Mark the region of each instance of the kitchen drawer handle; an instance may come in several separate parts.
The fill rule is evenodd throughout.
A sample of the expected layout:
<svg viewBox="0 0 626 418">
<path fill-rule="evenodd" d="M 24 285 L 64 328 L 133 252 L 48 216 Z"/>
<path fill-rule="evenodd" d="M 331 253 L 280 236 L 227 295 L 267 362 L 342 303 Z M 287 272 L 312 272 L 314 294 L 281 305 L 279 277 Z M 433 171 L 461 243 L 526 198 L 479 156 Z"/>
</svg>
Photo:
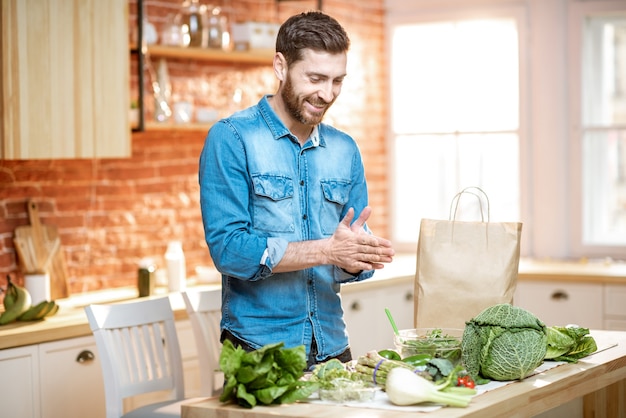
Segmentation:
<svg viewBox="0 0 626 418">
<path fill-rule="evenodd" d="M 354 311 L 359 311 L 361 310 L 361 306 L 359 302 L 358 301 L 354 301 L 351 305 L 351 310 Z"/>
<path fill-rule="evenodd" d="M 89 350 L 82 350 L 78 355 L 76 359 L 77 362 L 82 364 L 85 363 L 90 362 L 95 360 L 95 356 L 93 352 Z"/>
<path fill-rule="evenodd" d="M 551 299 L 555 301 L 565 301 L 569 299 L 569 298 L 568 294 L 565 291 L 559 290 L 557 291 L 556 291 L 551 295 Z"/>
<path fill-rule="evenodd" d="M 405 295 L 405 300 L 408 301 L 413 301 L 414 297 L 413 292 L 407 292 Z"/>
</svg>

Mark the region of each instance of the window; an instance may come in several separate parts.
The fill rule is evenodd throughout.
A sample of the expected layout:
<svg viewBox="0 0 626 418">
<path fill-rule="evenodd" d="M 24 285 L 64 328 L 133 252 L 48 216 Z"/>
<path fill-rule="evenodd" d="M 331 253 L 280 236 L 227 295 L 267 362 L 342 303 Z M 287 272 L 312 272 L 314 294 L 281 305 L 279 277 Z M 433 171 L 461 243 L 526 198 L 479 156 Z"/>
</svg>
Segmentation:
<svg viewBox="0 0 626 418">
<path fill-rule="evenodd" d="M 582 111 L 583 201 L 588 203 L 583 206 L 583 244 L 597 244 L 601 245 L 626 244 L 626 67 L 626 16 L 587 16 L 584 22 L 583 61 L 582 81 L 583 89 Z"/>
<path fill-rule="evenodd" d="M 611 253 L 610 249 L 626 245 L 626 6 L 619 2 L 580 3 L 573 10 L 571 24 L 573 44 L 572 60 L 577 69 L 573 78 L 572 137 L 575 163 L 581 165 L 580 179 L 572 185 L 576 188 L 572 194 L 577 201 L 572 204 L 582 207 L 577 214 L 577 240 L 581 252 L 593 253 L 599 251 Z"/>
<path fill-rule="evenodd" d="M 520 53 L 516 17 L 497 17 L 485 19 L 444 19 L 419 23 L 391 24 L 391 86 L 393 170 L 392 238 L 397 249 L 414 250 L 421 218 L 448 219 L 452 197 L 467 186 L 479 186 L 489 195 L 491 204 L 490 219 L 496 221 L 517 221 L 520 217 L 520 152 Z M 458 219 L 480 220 L 479 206 L 470 204 L 464 214 L 459 213 Z"/>
<path fill-rule="evenodd" d="M 518 5 L 467 0 L 443 2 L 388 0 L 388 20 L 391 120 L 389 132 L 391 167 L 391 238 L 397 251 L 415 251 L 421 218 L 449 218 L 451 198 L 466 186 L 479 186 L 489 194 L 492 221 L 523 221 L 522 255 L 541 258 L 624 258 L 626 253 L 626 2 L 619 0 L 524 2 Z M 463 210 L 461 220 L 478 219 L 477 205 Z"/>
</svg>

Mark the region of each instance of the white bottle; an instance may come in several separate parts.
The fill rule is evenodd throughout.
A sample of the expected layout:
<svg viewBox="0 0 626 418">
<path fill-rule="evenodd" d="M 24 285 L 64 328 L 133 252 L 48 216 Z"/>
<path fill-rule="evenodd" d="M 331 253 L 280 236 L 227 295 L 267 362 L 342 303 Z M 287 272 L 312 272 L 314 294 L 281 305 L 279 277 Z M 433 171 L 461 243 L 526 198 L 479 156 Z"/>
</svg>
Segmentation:
<svg viewBox="0 0 626 418">
<path fill-rule="evenodd" d="M 168 288 L 170 292 L 178 292 L 186 290 L 186 270 L 185 257 L 183 251 L 182 245 L 180 241 L 172 241 L 168 243 L 167 250 L 165 254 L 165 258 L 168 277 Z"/>
</svg>

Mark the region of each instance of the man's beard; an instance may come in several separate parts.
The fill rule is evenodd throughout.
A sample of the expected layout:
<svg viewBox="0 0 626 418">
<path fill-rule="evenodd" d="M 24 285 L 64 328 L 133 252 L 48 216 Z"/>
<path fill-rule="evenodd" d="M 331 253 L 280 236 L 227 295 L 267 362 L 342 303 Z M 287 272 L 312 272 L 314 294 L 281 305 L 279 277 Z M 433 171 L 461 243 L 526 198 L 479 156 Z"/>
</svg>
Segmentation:
<svg viewBox="0 0 626 418">
<path fill-rule="evenodd" d="M 327 103 L 313 95 L 303 98 L 301 103 L 299 100 L 298 96 L 295 94 L 291 77 L 287 75 L 283 88 L 281 92 L 281 96 L 286 106 L 287 110 L 292 117 L 299 122 L 305 125 L 315 126 L 321 122 L 325 113 L 334 101 Z M 307 101 L 315 106 L 319 107 L 326 106 L 321 113 L 312 114 L 304 112 L 304 101 Z"/>
</svg>

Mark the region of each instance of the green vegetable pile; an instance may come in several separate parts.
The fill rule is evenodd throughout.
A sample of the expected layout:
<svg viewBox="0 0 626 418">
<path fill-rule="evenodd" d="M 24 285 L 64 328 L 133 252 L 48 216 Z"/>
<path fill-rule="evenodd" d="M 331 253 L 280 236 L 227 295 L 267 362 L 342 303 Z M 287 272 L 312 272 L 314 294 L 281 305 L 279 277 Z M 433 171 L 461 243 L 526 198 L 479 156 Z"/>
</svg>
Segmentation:
<svg viewBox="0 0 626 418">
<path fill-rule="evenodd" d="M 461 343 L 462 364 L 457 364 L 457 358 L 438 357 L 435 352 L 422 353 L 403 358 L 394 350 L 372 351 L 358 358 L 351 367 L 335 359 L 316 366 L 308 379 L 303 379 L 306 362 L 305 347 L 284 348 L 282 343 L 270 344 L 249 353 L 239 347 L 235 348 L 229 340 L 224 341 L 219 361 L 226 380 L 220 402 L 234 402 L 243 407 L 251 408 L 259 404 L 265 405 L 291 403 L 308 398 L 319 389 L 327 392 L 332 400 L 335 395 L 344 400 L 360 400 L 372 398 L 370 388 L 374 385 L 386 390 L 393 404 L 404 405 L 426 402 L 435 402 L 458 407 L 467 406 L 475 393 L 474 384 L 485 384 L 490 380 L 521 380 L 528 376 L 545 360 L 564 361 L 574 363 L 597 350 L 596 342 L 589 334 L 589 329 L 576 326 L 548 327 L 528 310 L 508 304 L 498 304 L 485 309 L 466 324 Z M 445 337 L 438 334 L 431 337 L 438 339 Z M 389 378 L 395 375 L 390 383 Z"/>
<path fill-rule="evenodd" d="M 477 392 L 472 385 L 467 384 L 468 379 L 461 365 L 454 366 L 447 358 L 424 358 L 421 365 L 417 366 L 397 359 L 390 350 L 381 350 L 380 352 L 372 351 L 360 357 L 352 366 L 333 360 L 317 365 L 314 369 L 310 380 L 318 382 L 320 389 L 320 399 L 339 402 L 371 400 L 373 393 L 370 389 L 377 387 L 386 391 L 390 402 L 396 405 L 409 405 L 427 402 L 433 402 L 444 405 L 460 407 L 466 407 Z M 467 382 L 461 386 L 460 381 Z M 384 355 L 395 358 L 388 358 Z"/>
<path fill-rule="evenodd" d="M 423 378 L 444 388 L 450 386 L 450 382 L 455 382 L 457 378 L 466 374 L 462 365 L 455 365 L 449 359 L 424 356 L 413 356 L 400 360 L 396 358 L 388 358 L 383 355 L 389 355 L 388 350 L 382 350 L 378 352 L 371 351 L 358 358 L 355 366 L 355 370 L 352 375 L 352 379 L 360 379 L 377 385 L 384 389 L 386 388 L 387 377 L 390 371 L 395 368 L 403 368 L 421 376 Z M 443 382 L 449 382 L 442 385 Z"/>
<path fill-rule="evenodd" d="M 544 360 L 547 350 L 547 329 L 544 323 L 531 313 L 522 308 L 507 304 L 499 304 L 487 308 L 466 323 L 462 341 L 462 350 L 463 362 L 468 373 L 477 384 L 485 383 L 490 379 L 502 381 L 523 379 L 536 369 Z"/>
<path fill-rule="evenodd" d="M 255 351 L 247 352 L 240 347 L 235 348 L 229 340 L 224 340 L 219 360 L 220 370 L 224 372 L 226 382 L 219 401 L 226 402 L 232 401 L 243 407 L 251 408 L 260 403 L 265 405 L 291 403 L 307 398 L 319 389 L 316 382 L 302 380 L 306 366 L 306 354 L 304 345 L 288 349 L 283 347 L 283 343 L 269 344 Z"/>
</svg>

